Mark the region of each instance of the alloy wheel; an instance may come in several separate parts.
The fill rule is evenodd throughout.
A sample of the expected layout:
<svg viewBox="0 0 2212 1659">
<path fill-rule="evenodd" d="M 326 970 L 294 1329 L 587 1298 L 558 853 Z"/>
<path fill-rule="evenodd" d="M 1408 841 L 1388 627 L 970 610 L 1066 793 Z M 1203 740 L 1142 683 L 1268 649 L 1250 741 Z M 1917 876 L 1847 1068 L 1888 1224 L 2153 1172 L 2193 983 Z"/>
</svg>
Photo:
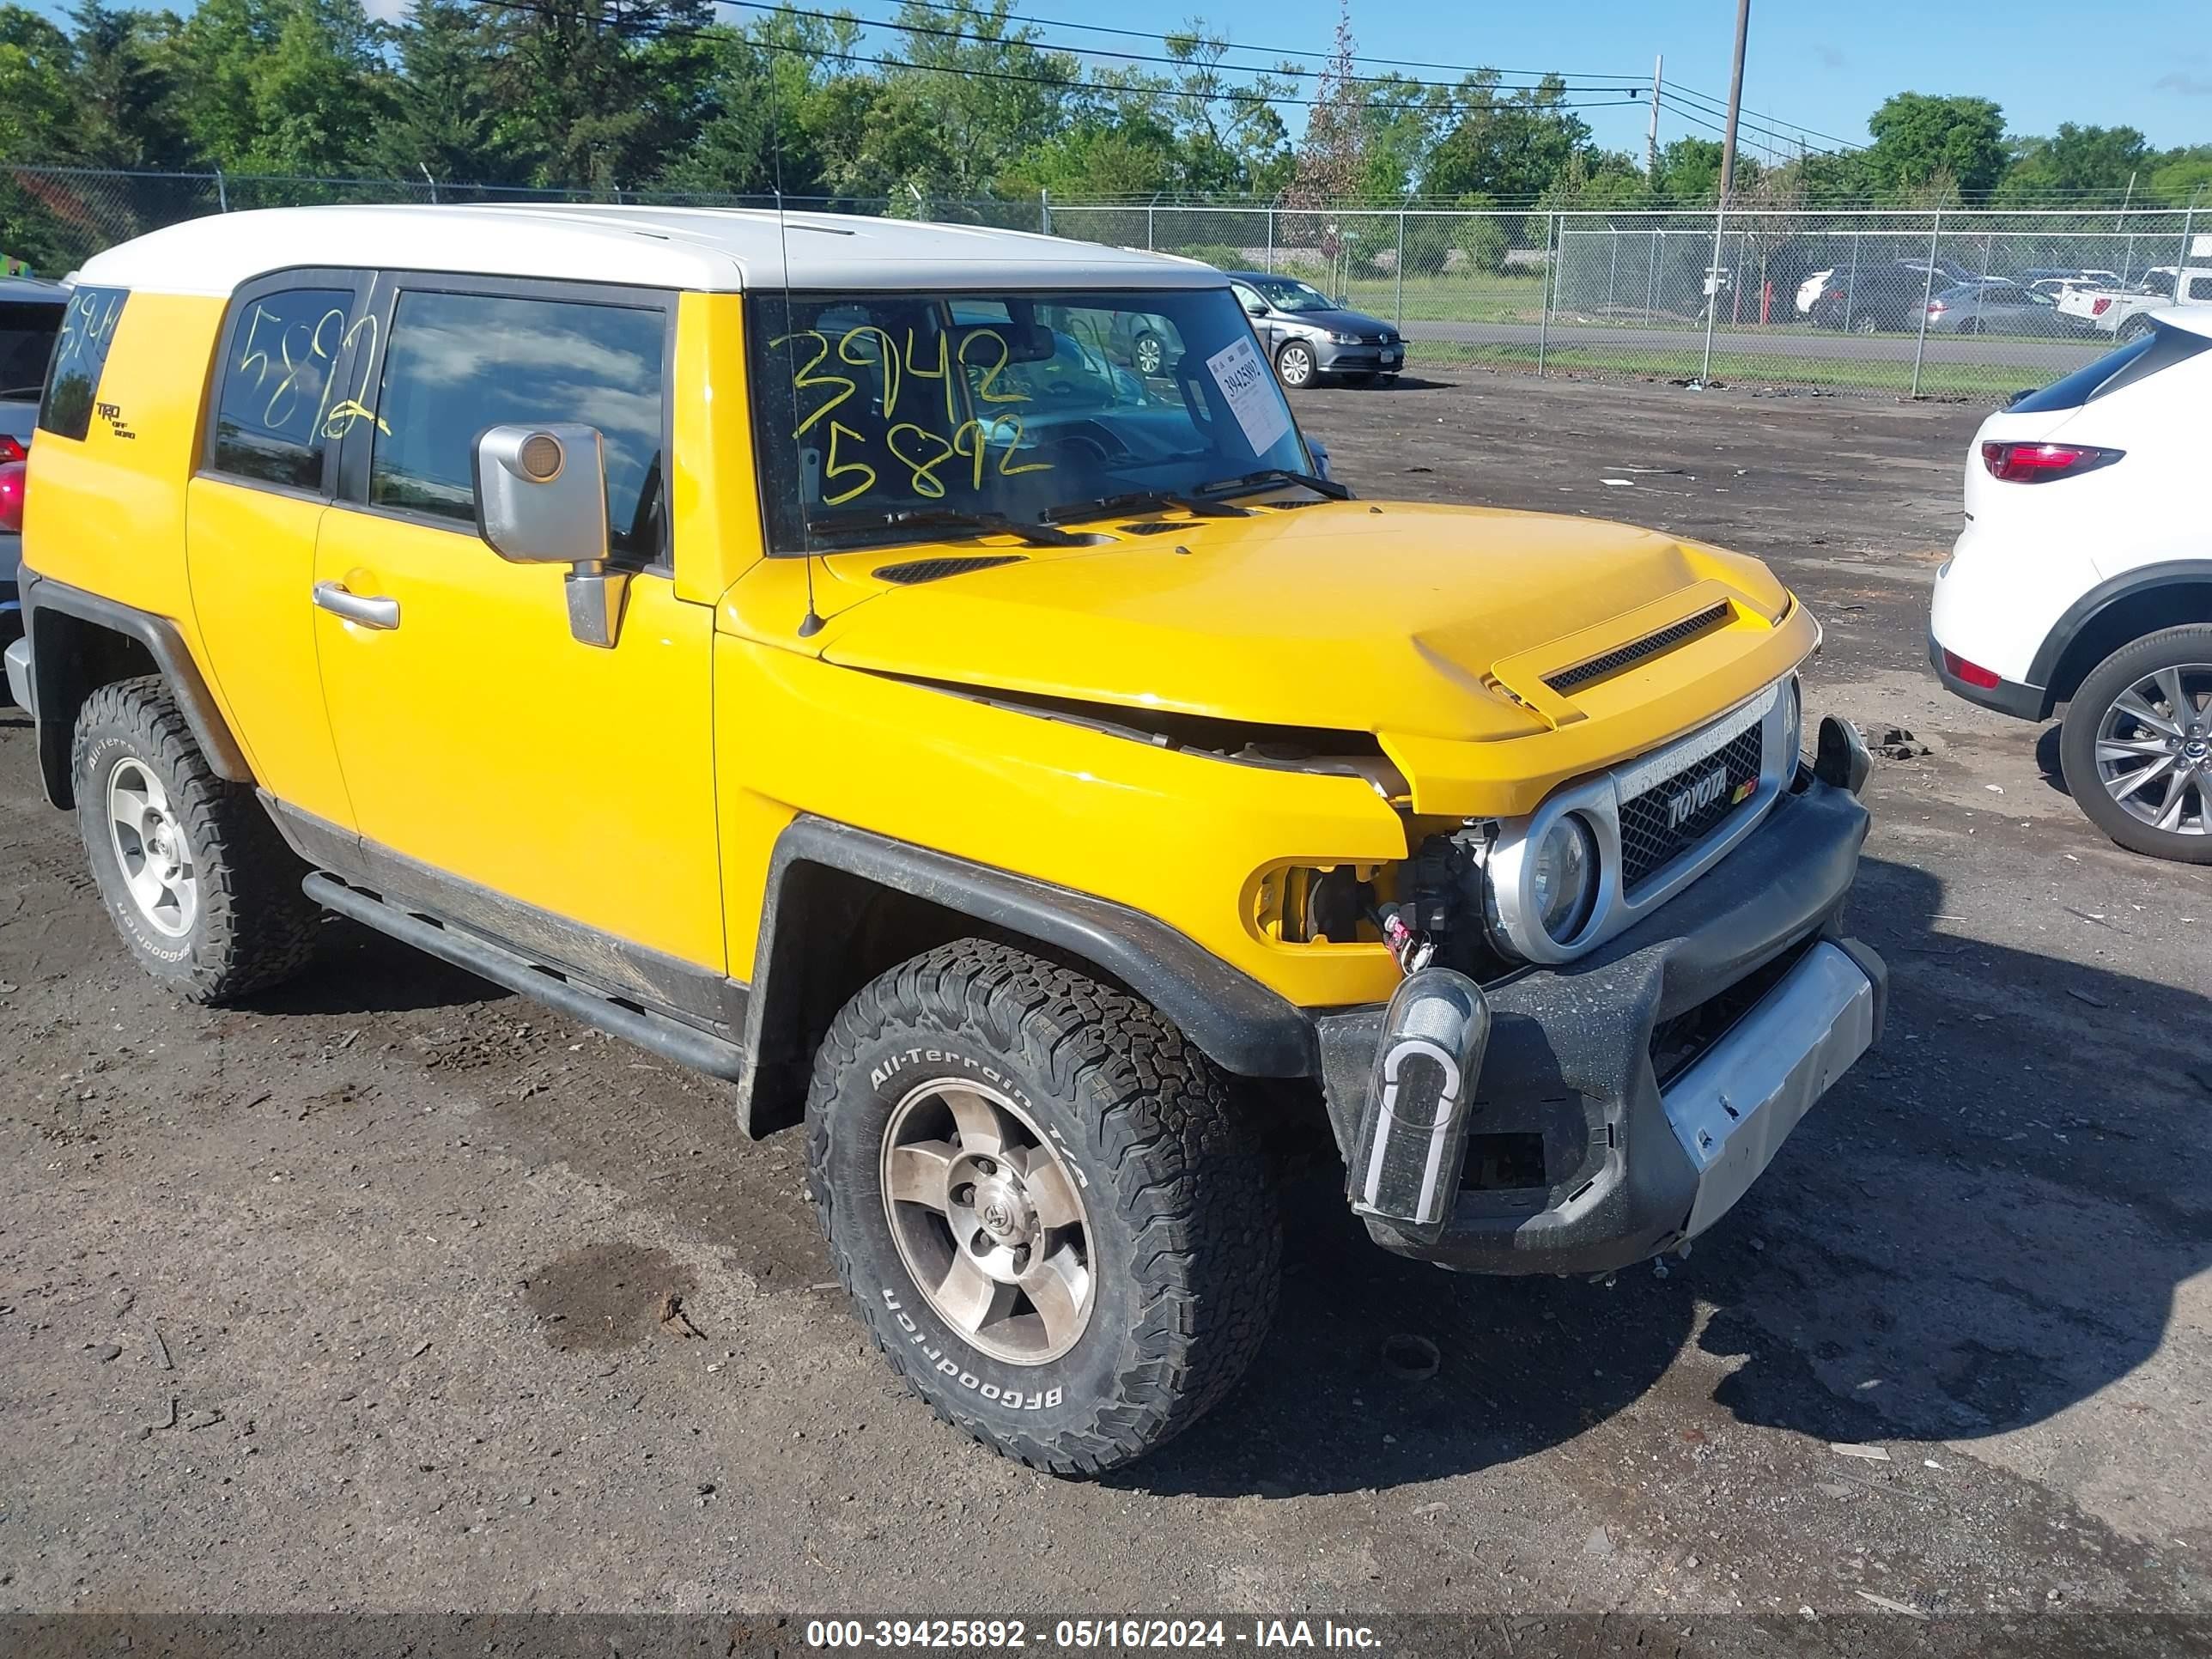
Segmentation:
<svg viewBox="0 0 2212 1659">
<path fill-rule="evenodd" d="M 198 876 L 191 848 L 164 787 L 148 767 L 134 757 L 125 757 L 111 771 L 106 789 L 107 819 L 112 844 L 130 896 L 145 923 L 167 938 L 179 939 L 189 933 L 198 914 Z"/>
<path fill-rule="evenodd" d="M 947 1078 L 923 1084 L 908 1093 L 891 1113 L 883 1143 L 881 1188 L 891 1233 L 901 1259 L 932 1310 L 981 1351 L 1011 1364 L 1040 1365 L 1066 1353 L 1083 1335 L 1095 1300 L 1089 1224 L 1079 1187 L 1047 1137 L 1005 1093 L 976 1081 Z"/>
<path fill-rule="evenodd" d="M 1293 343 L 1284 348 L 1279 358 L 1279 373 L 1285 385 L 1294 387 L 1302 386 L 1311 380 L 1314 371 L 1314 361 L 1310 349 L 1302 345 Z"/>
<path fill-rule="evenodd" d="M 2212 834 L 2212 664 L 2189 664 L 2162 667 L 2122 691 L 2101 715 L 2095 735 L 2094 755 L 2098 776 L 2112 799 L 2131 817 L 2161 831 L 2199 836 Z"/>
</svg>

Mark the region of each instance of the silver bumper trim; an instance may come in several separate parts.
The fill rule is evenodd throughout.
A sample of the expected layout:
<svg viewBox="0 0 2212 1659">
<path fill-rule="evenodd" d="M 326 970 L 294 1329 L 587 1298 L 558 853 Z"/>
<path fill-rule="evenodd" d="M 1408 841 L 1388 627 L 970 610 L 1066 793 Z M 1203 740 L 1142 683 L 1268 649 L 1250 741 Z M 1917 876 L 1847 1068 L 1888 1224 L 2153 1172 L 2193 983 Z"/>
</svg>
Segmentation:
<svg viewBox="0 0 2212 1659">
<path fill-rule="evenodd" d="M 1844 951 L 1824 941 L 1814 946 L 1799 963 L 1662 1097 L 1664 1109 L 1680 1143 L 1698 1173 L 1697 1193 L 1683 1236 L 1694 1237 L 1725 1214 L 1766 1169 L 1795 1126 L 1873 1041 L 1875 998 L 1872 981 Z"/>
</svg>

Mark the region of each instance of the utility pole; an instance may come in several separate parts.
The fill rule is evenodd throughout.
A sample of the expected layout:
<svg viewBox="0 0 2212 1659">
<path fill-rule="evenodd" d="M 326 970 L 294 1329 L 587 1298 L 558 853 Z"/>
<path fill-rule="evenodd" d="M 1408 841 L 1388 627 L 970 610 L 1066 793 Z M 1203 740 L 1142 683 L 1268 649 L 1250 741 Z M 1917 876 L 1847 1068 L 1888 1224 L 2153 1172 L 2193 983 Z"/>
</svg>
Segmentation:
<svg viewBox="0 0 2212 1659">
<path fill-rule="evenodd" d="M 1647 179 L 1656 184 L 1658 167 L 1658 138 L 1661 90 L 1663 65 L 1663 54 L 1656 54 L 1647 142 Z"/>
<path fill-rule="evenodd" d="M 1747 35 L 1750 0 L 1738 0 L 1734 57 L 1719 184 L 1720 198 L 1725 204 L 1732 191 L 1737 146 L 1737 135 Z"/>
</svg>

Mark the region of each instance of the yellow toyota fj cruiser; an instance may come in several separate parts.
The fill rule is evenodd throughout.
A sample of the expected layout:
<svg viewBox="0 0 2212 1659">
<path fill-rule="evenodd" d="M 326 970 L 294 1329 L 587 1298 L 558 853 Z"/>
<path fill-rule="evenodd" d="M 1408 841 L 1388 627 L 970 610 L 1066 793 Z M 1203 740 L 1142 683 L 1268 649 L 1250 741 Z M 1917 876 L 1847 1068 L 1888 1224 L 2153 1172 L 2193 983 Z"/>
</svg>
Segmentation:
<svg viewBox="0 0 2212 1659">
<path fill-rule="evenodd" d="M 1225 278 L 1200 264 L 1033 235 L 857 218 L 654 210 L 386 207 L 241 213 L 165 228 L 88 262 L 56 347 L 26 494 L 25 635 L 6 655 L 54 804 L 76 810 L 99 889 L 131 952 L 182 996 L 233 999 L 299 969 L 329 908 L 728 1082 L 750 1133 L 805 1121 L 812 1190 L 838 1270 L 889 1362 L 944 1416 L 1011 1456 L 1069 1474 L 1122 1464 L 1184 1427 L 1231 1387 L 1268 1325 L 1279 1248 L 1262 1120 L 1325 1121 L 1346 1161 L 1347 1200 L 1382 1248 L 1468 1272 L 1600 1273 L 1686 1244 L 1735 1201 L 1881 1025 L 1885 969 L 1840 924 L 1865 828 L 1863 747 L 1836 721 L 1802 759 L 1797 669 L 1818 643 L 1816 623 L 1759 562 L 1650 531 L 1577 519 L 1356 500 L 1319 471 Z"/>
</svg>

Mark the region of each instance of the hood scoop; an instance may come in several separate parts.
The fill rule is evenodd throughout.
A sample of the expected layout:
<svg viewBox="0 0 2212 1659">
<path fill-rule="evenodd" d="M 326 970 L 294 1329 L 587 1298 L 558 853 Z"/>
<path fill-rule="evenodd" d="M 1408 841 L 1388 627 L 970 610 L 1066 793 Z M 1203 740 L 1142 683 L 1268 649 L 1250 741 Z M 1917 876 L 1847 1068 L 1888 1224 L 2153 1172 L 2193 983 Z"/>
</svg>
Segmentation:
<svg viewBox="0 0 2212 1659">
<path fill-rule="evenodd" d="M 945 556 L 897 562 L 877 568 L 872 574 L 878 580 L 902 586 L 913 586 L 1026 561 L 1021 555 L 1003 554 Z"/>
<path fill-rule="evenodd" d="M 1562 696 L 1684 643 L 1729 619 L 1732 608 L 1724 602 L 1604 653 L 1545 677 L 1545 684 Z"/>
</svg>

